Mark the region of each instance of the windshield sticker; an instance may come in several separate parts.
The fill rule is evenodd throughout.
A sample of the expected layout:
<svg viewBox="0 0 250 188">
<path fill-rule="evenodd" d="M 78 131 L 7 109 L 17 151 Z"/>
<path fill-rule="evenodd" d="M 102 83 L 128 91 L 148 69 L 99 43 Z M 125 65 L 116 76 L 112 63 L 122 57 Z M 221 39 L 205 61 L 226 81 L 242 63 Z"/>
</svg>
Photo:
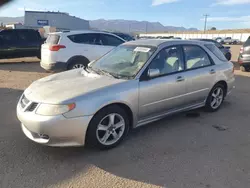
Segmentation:
<svg viewBox="0 0 250 188">
<path fill-rule="evenodd" d="M 137 47 L 133 50 L 136 52 L 145 52 L 146 53 L 150 51 L 150 48 L 142 47 Z"/>
</svg>

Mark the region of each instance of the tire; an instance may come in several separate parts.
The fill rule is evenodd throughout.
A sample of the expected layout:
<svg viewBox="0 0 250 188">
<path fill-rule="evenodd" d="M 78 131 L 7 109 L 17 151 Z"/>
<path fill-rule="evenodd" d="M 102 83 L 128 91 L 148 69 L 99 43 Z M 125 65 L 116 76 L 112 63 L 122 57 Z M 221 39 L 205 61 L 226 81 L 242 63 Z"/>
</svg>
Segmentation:
<svg viewBox="0 0 250 188">
<path fill-rule="evenodd" d="M 86 140 L 86 146 L 88 147 L 97 148 L 102 150 L 106 149 L 110 149 L 115 147 L 121 143 L 129 132 L 130 122 L 128 116 L 128 115 L 125 110 L 116 105 L 112 105 L 105 108 L 99 111 L 92 119 L 90 123 L 87 131 Z M 117 135 L 118 135 L 116 139 L 112 132 L 110 135 L 111 131 L 114 131 L 114 129 L 110 123 L 110 117 L 112 120 L 111 116 L 115 116 L 114 121 L 115 122 L 113 125 L 118 125 L 119 122 L 124 123 L 124 126 L 116 129 L 115 131 Z M 105 143 L 104 144 L 105 136 L 105 135 L 109 135 L 105 138 L 107 138 Z"/>
<path fill-rule="evenodd" d="M 243 72 L 249 72 L 250 71 L 250 67 L 242 66 L 240 66 L 240 70 Z"/>
<path fill-rule="evenodd" d="M 89 62 L 90 61 L 84 58 L 77 58 L 73 60 L 69 63 L 69 64 L 67 68 L 69 70 L 75 69 L 78 68 L 83 68 L 87 66 Z"/>
<path fill-rule="evenodd" d="M 231 59 L 231 54 L 230 53 L 226 53 L 226 55 L 225 56 L 228 61 L 232 60 Z"/>
<path fill-rule="evenodd" d="M 226 95 L 226 91 L 225 87 L 221 84 L 216 84 L 212 89 L 209 94 L 206 101 L 205 109 L 210 112 L 214 112 L 218 110 L 219 110 L 219 109 L 223 103 L 224 99 Z M 220 90 L 220 94 L 219 94 L 217 99 L 214 94 L 215 94 L 219 91 L 217 90 Z M 216 101 L 216 102 L 213 106 L 214 101 Z"/>
</svg>

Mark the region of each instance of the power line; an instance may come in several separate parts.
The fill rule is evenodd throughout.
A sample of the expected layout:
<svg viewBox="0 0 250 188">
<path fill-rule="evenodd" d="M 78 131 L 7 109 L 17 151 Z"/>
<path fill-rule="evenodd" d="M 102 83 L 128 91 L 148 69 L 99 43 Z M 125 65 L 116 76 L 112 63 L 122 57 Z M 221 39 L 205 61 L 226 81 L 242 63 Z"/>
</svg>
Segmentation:
<svg viewBox="0 0 250 188">
<path fill-rule="evenodd" d="M 205 14 L 203 15 L 205 19 L 203 20 L 205 21 L 204 26 L 204 34 L 206 32 L 207 26 L 207 18 L 211 15 Z"/>
</svg>

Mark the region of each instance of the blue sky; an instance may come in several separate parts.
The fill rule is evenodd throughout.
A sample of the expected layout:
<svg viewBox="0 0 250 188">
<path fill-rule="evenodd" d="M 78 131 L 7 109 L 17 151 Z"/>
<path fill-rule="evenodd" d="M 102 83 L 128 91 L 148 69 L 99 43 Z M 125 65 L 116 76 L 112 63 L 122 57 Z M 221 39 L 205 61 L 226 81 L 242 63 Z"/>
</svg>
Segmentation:
<svg viewBox="0 0 250 188">
<path fill-rule="evenodd" d="M 12 17 L 24 15 L 24 8 L 27 10 L 43 10 L 67 12 L 75 16 L 90 20 L 103 18 L 106 19 L 121 19 L 159 22 L 165 25 L 190 27 L 194 27 L 202 30 L 204 26 L 203 14 L 207 13 L 210 15 L 208 19 L 208 27 L 214 26 L 218 29 L 233 28 L 250 28 L 250 0 L 70 0 L 72 1 L 64 0 L 16 0 L 1 8 L 0 9 L 0 16 L 5 16 Z"/>
</svg>

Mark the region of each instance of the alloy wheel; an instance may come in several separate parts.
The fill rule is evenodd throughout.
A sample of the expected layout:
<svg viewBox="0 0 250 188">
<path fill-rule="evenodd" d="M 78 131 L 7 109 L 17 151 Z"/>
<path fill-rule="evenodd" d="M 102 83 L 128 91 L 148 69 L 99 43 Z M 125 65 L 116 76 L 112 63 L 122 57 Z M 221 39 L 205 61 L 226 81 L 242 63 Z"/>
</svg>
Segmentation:
<svg viewBox="0 0 250 188">
<path fill-rule="evenodd" d="M 115 143 L 123 136 L 125 129 L 125 122 L 124 118 L 120 115 L 116 113 L 112 113 L 104 117 L 100 122 L 97 127 L 96 134 L 96 136 L 98 140 L 101 144 L 106 145 L 106 146 L 111 145 Z"/>
<path fill-rule="evenodd" d="M 71 68 L 74 69 L 83 68 L 85 66 L 82 64 L 76 64 Z"/>
<path fill-rule="evenodd" d="M 220 108 L 218 107 L 222 104 L 223 100 L 224 93 L 222 88 L 221 87 L 218 87 L 213 91 L 210 104 L 210 106 L 214 109 Z"/>
</svg>

